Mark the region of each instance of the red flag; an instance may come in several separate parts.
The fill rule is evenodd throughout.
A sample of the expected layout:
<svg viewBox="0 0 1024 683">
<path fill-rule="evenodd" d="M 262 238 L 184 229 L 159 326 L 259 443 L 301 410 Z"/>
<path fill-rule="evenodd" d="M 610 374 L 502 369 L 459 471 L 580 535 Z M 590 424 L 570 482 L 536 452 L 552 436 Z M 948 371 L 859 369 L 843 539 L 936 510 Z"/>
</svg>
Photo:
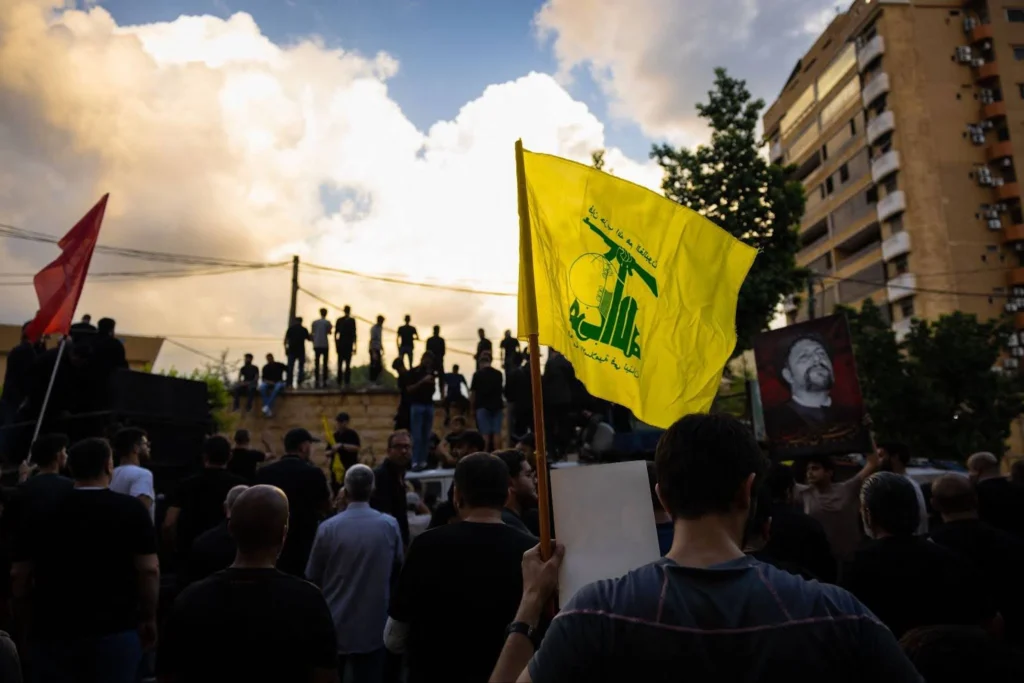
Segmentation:
<svg viewBox="0 0 1024 683">
<path fill-rule="evenodd" d="M 62 250 L 61 255 L 35 275 L 34 284 L 39 302 L 39 311 L 26 328 L 26 334 L 31 341 L 36 341 L 44 335 L 56 333 L 67 335 L 83 288 L 104 215 L 109 194 L 106 194 L 57 244 Z"/>
</svg>

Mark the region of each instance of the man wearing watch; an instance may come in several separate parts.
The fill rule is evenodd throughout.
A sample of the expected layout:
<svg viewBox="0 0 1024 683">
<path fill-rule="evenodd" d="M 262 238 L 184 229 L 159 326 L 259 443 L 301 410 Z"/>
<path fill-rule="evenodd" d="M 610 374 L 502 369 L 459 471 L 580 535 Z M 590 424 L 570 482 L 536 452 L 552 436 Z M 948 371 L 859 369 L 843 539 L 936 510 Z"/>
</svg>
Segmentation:
<svg viewBox="0 0 1024 683">
<path fill-rule="evenodd" d="M 667 556 L 617 578 L 588 584 L 571 597 L 549 627 L 537 652 L 528 635 L 554 582 L 560 555 L 545 564 L 532 552 L 523 557 L 524 595 L 515 620 L 527 625 L 512 628 L 490 680 L 544 683 L 567 681 L 608 682 L 693 680 L 819 682 L 823 680 L 919 683 L 921 678 L 889 630 L 849 592 L 835 586 L 808 581 L 743 554 L 742 545 L 748 519 L 757 503 L 755 481 L 764 474 L 765 464 L 751 430 L 729 415 L 688 415 L 669 427 L 656 448 L 657 495 L 674 520 L 674 541 Z"/>
</svg>

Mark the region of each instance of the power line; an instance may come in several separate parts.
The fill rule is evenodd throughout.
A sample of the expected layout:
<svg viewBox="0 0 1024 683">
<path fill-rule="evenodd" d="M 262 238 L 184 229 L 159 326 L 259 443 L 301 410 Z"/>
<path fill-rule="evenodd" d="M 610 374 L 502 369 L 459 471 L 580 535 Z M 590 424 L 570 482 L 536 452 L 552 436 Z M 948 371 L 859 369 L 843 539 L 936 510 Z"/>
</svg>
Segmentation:
<svg viewBox="0 0 1024 683">
<path fill-rule="evenodd" d="M 222 360 L 221 358 L 217 358 L 203 352 L 192 347 L 176 341 L 168 337 L 164 337 L 164 340 L 192 353 L 207 359 L 215 363 L 220 364 Z"/>
<path fill-rule="evenodd" d="M 230 274 L 270 268 L 278 268 L 285 264 L 272 264 L 272 265 L 253 267 L 236 267 L 201 269 L 138 271 L 105 272 L 89 273 L 88 278 L 92 281 L 98 281 L 102 283 L 121 282 L 128 282 L 144 280 L 176 279 L 186 277 Z M 0 287 L 12 287 L 33 286 L 34 282 L 30 279 L 25 281 L 6 281 L 0 280 Z M 0 274 L 0 278 L 7 277 L 15 277 L 15 274 Z M 34 274 L 17 274 L 22 278 L 26 275 L 35 276 Z"/>
<path fill-rule="evenodd" d="M 304 288 L 299 287 L 299 291 L 324 304 L 340 311 L 343 307 L 337 305 Z M 446 352 L 451 352 L 476 358 L 475 353 L 449 346 L 446 345 Z M 376 323 L 360 316 L 352 316 L 356 319 L 364 323 L 372 326 Z M 383 330 L 388 332 L 397 334 L 397 330 L 389 327 L 384 327 Z"/>
<path fill-rule="evenodd" d="M 898 285 L 894 285 L 894 288 L 913 293 L 922 293 L 943 295 L 973 297 L 996 298 L 1007 298 L 1012 295 L 1005 293 L 993 293 L 961 292 L 946 290 L 912 287 L 905 287 Z M 875 286 L 879 288 L 886 287 L 893 282 L 877 282 L 864 280 L 853 278 L 842 278 L 837 276 L 827 275 L 819 275 L 819 277 L 840 282 L 849 282 Z"/>
<path fill-rule="evenodd" d="M 322 272 L 327 272 L 387 283 L 445 291 L 449 291 L 472 294 L 505 297 L 517 297 L 517 293 L 473 289 L 468 287 L 464 287 L 412 281 L 386 276 L 380 276 L 337 268 L 302 262 L 299 266 Z"/>
</svg>

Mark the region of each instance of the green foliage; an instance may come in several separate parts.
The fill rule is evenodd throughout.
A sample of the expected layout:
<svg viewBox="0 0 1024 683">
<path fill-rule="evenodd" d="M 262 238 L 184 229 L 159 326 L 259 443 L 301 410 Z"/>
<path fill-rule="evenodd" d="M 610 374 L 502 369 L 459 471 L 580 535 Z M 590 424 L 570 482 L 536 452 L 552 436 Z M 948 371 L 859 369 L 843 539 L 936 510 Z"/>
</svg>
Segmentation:
<svg viewBox="0 0 1024 683">
<path fill-rule="evenodd" d="M 877 306 L 868 300 L 860 311 L 841 309 L 848 316 L 862 390 L 880 440 L 898 440 L 907 443 L 917 456 L 962 460 L 974 452 L 985 451 L 1002 454 L 1009 434 L 1011 421 L 1024 410 L 1024 383 L 1018 373 L 994 370 L 1002 354 L 1010 329 L 1000 321 L 979 322 L 975 316 L 958 312 L 943 316 L 934 322 L 914 320 L 908 337 L 899 345 Z"/>
<path fill-rule="evenodd" d="M 744 81 L 731 78 L 724 69 L 716 69 L 716 81 L 707 103 L 697 105 L 699 116 L 708 122 L 712 130 L 711 143 L 692 150 L 673 148 L 667 145 L 654 146 L 651 153 L 666 172 L 662 187 L 666 196 L 698 212 L 760 252 L 740 292 L 737 311 L 738 342 L 735 355 L 751 347 L 754 336 L 768 327 L 783 297 L 802 288 L 807 281 L 807 271 L 796 266 L 795 257 L 799 244 L 797 233 L 805 205 L 803 186 L 797 181 L 787 179 L 791 169 L 769 164 L 762 155 L 756 129 L 765 102 L 752 99 Z"/>
<path fill-rule="evenodd" d="M 592 152 L 591 156 L 592 158 L 592 165 L 594 169 L 600 170 L 604 170 L 605 164 L 605 150 L 600 149 Z"/>
<path fill-rule="evenodd" d="M 353 366 L 351 376 L 351 387 L 354 389 L 362 389 L 370 387 L 369 376 L 369 365 Z M 388 370 L 384 370 L 378 379 L 378 387 L 397 390 L 397 377 Z"/>
</svg>

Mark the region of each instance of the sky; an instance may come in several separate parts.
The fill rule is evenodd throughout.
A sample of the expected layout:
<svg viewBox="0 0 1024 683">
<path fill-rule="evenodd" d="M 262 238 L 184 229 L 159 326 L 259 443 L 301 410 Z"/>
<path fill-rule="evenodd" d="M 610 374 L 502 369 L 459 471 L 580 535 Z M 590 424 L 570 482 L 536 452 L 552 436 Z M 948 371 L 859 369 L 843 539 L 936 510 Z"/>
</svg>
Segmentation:
<svg viewBox="0 0 1024 683">
<path fill-rule="evenodd" d="M 528 148 L 586 162 L 595 149 L 607 149 L 608 169 L 657 191 L 661 171 L 647 156 L 655 142 L 691 147 L 708 139 L 694 108 L 710 87 L 715 66 L 724 66 L 770 103 L 795 63 L 836 13 L 835 0 L 103 0 L 1 0 L 0 13 L 0 223 L 57 236 L 64 233 L 107 191 L 111 195 L 100 244 L 263 263 L 288 262 L 294 254 L 305 264 L 480 291 L 514 294 L 519 266 L 513 142 L 520 137 Z M 232 360 L 244 353 L 278 352 L 287 320 L 290 272 L 285 267 L 167 279 L 90 279 L 77 310 L 117 319 L 120 332 L 168 336 L 157 367 L 189 370 L 226 351 Z M 308 323 L 326 300 L 332 319 L 346 303 L 361 317 L 385 316 L 392 327 L 409 313 L 423 335 L 438 323 L 452 348 L 471 349 L 478 326 L 494 338 L 515 325 L 515 297 L 405 286 L 303 267 L 299 284 L 319 298 L 300 293 L 298 310 Z M 58 253 L 53 245 L 0 238 L 0 322 L 18 323 L 32 316 L 38 304 L 27 279 Z M 182 268 L 97 254 L 92 273 Z M 359 353 L 364 356 L 368 330 L 361 323 Z"/>
</svg>

